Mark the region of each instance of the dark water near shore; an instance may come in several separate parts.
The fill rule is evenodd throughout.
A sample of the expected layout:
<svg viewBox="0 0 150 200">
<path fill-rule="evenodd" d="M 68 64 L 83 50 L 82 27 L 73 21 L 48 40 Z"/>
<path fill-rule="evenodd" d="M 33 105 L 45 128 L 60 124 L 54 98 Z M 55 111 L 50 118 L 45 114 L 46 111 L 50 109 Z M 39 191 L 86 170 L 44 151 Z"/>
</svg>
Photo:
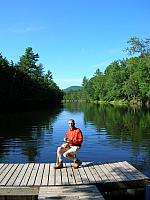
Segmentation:
<svg viewBox="0 0 150 200">
<path fill-rule="evenodd" d="M 81 160 L 86 161 L 98 161 L 105 162 L 122 161 L 126 160 L 146 175 L 150 177 L 150 111 L 147 109 L 136 107 L 126 107 L 102 106 L 90 104 L 66 103 L 63 107 L 51 110 L 44 110 L 28 112 L 5 114 L 0 114 L 0 162 L 11 163 L 40 162 L 55 162 L 56 158 L 56 147 L 61 144 L 65 135 L 65 133 L 68 129 L 68 120 L 72 117 L 76 122 L 76 126 L 82 130 L 84 137 L 84 142 L 81 150 L 78 155 Z M 150 192 L 148 187 L 146 200 L 150 199 Z"/>
</svg>

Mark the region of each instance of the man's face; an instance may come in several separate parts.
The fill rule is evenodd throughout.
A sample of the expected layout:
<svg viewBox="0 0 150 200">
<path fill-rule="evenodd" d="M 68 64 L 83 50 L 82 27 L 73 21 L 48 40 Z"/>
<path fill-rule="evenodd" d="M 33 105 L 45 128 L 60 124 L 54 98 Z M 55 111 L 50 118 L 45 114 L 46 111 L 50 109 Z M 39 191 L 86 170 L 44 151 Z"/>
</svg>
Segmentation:
<svg viewBox="0 0 150 200">
<path fill-rule="evenodd" d="M 73 128 L 75 124 L 74 123 L 74 122 L 70 120 L 68 123 L 70 128 Z"/>
</svg>

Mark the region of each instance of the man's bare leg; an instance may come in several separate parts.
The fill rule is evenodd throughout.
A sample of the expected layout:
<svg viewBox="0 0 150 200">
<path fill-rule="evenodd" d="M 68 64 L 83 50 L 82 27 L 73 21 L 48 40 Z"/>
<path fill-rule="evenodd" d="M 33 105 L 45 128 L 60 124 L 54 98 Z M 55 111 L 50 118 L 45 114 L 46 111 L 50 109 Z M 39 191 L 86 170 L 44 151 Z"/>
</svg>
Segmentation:
<svg viewBox="0 0 150 200">
<path fill-rule="evenodd" d="M 67 150 L 63 155 L 64 157 L 72 161 L 76 160 L 75 159 L 75 155 L 70 153 L 71 152 L 67 152 Z"/>
<path fill-rule="evenodd" d="M 62 162 L 62 154 L 67 151 L 66 149 L 62 147 L 58 147 L 57 150 L 57 163 Z"/>
</svg>

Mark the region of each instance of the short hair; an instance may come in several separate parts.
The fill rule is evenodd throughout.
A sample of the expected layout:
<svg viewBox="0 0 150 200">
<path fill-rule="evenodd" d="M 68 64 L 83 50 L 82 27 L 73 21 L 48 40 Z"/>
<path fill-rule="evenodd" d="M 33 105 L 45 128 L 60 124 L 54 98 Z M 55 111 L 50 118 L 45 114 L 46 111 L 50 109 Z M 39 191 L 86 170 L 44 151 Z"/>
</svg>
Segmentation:
<svg viewBox="0 0 150 200">
<path fill-rule="evenodd" d="M 75 126 L 75 120 L 73 119 L 69 119 L 69 121 L 72 121 Z"/>
</svg>

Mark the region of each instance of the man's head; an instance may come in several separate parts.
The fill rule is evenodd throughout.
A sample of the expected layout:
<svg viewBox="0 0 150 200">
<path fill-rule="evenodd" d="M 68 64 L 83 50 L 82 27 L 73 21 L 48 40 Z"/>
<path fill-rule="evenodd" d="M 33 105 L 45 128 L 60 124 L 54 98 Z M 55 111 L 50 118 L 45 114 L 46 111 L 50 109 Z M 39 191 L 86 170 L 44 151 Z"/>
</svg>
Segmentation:
<svg viewBox="0 0 150 200">
<path fill-rule="evenodd" d="M 70 128 L 76 127 L 75 126 L 75 121 L 72 119 L 71 118 L 68 122 Z"/>
</svg>

